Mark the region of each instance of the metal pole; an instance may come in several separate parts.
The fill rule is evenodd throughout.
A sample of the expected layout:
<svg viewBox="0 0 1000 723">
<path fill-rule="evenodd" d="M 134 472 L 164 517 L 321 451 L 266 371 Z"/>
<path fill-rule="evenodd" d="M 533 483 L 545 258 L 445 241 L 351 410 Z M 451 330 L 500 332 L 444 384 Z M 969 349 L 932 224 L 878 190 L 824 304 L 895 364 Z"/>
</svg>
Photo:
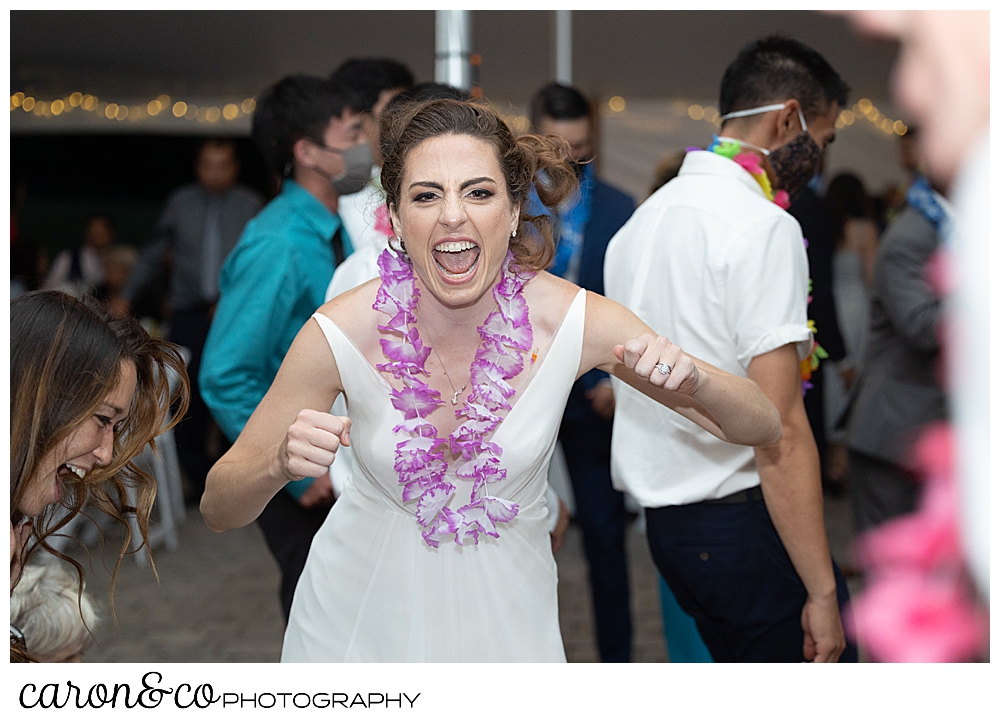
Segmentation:
<svg viewBox="0 0 1000 723">
<path fill-rule="evenodd" d="M 436 46 L 435 81 L 453 86 L 468 92 L 472 85 L 472 71 L 470 61 L 472 41 L 471 11 L 463 10 L 436 10 Z"/>
<path fill-rule="evenodd" d="M 555 10 L 555 73 L 557 82 L 564 85 L 572 85 L 572 10 Z"/>
</svg>

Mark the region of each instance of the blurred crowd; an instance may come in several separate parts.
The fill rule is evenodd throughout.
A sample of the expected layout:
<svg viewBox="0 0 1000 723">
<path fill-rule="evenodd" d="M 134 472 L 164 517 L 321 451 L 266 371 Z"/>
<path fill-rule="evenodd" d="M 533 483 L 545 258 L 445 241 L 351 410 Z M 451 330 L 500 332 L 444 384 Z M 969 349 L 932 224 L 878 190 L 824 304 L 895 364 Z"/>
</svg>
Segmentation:
<svg viewBox="0 0 1000 723">
<path fill-rule="evenodd" d="M 978 51 L 975 44 L 955 46 L 939 34 L 964 30 L 916 13 L 854 13 L 861 31 L 901 40 L 900 102 L 910 115 L 907 132 L 898 139 L 898 185 L 873 189 L 855 172 L 824 173 L 822 151 L 785 206 L 805 236 L 809 286 L 804 308 L 812 333 L 810 353 L 792 361 L 801 376 L 801 403 L 818 458 L 816 485 L 828 497 L 849 499 L 859 554 L 840 565 L 863 593 L 844 610 L 848 658 L 855 643 L 870 660 L 981 660 L 986 656 L 981 621 L 989 600 L 988 563 L 976 506 L 988 507 L 978 449 L 967 442 L 984 419 L 959 370 L 983 348 L 970 330 L 984 318 L 979 295 L 986 239 L 970 238 L 988 204 L 988 178 L 975 166 L 958 165 L 977 148 L 988 156 L 988 83 L 973 86 L 987 101 L 971 110 L 982 123 L 968 129 L 943 128 L 929 106 L 982 70 L 978 56 L 934 88 L 922 84 L 941 42 L 957 56 Z M 44 289 L 100 301 L 110 323 L 156 309 L 163 324 L 147 319 L 146 329 L 180 347 L 190 384 L 190 401 L 175 431 L 188 505 L 201 501 L 209 471 L 239 435 L 269 386 L 298 329 L 323 302 L 378 275 L 377 258 L 394 237 L 380 184 L 379 122 L 387 108 L 442 98 L 469 101 L 467 91 L 418 79 L 394 58 L 350 58 L 325 78 L 291 74 L 260 93 L 253 121 L 253 138 L 276 183 L 270 197 L 240 182 L 240 163 L 232 140 L 206 138 L 193 159 L 193 180 L 164 198 L 159 218 L 140 248 L 118 243 L 115 218 L 102 212 L 84 218 L 76 245 L 49 258 L 43 240 L 26 238 L 17 224 L 18 188 L 13 193 L 11 236 L 11 299 Z M 569 398 L 559 435 L 572 493 L 551 505 L 554 549 L 569 519 L 581 527 L 589 567 L 597 644 L 603 662 L 628 662 L 633 654 L 625 534 L 632 524 L 656 526 L 663 508 L 730 499 L 731 493 L 651 504 L 613 463 L 613 427 L 621 423 L 622 390 L 601 371 L 581 376 Z M 704 148 L 668 150 L 648 183 L 649 197 L 636 199 L 601 178 L 595 101 L 579 88 L 553 82 L 532 94 L 530 132 L 564 138 L 581 186 L 578 198 L 551 213 L 560 233 L 550 272 L 601 295 L 613 277 L 604 255 L 621 228 L 640 228 L 652 210 L 674 208 L 691 152 L 707 149 L 724 156 L 726 136 L 705 139 Z M 55 560 L 25 566 L 11 598 L 11 620 L 36 660 L 75 662 L 83 657 L 100 609 Z M 283 576 L 279 594 L 286 619 L 311 542 L 352 473 L 346 448 L 326 474 L 289 483 L 266 507 L 258 521 Z M 698 589 L 658 561 L 666 641 L 672 662 L 727 660 L 720 651 L 728 650 Z M 903 625 L 895 637 L 884 630 L 895 606 L 914 605 L 893 583 L 930 598 L 942 569 L 956 571 L 960 586 L 948 588 L 953 624 L 931 632 Z M 911 534 L 947 528 L 953 550 L 929 549 L 924 563 L 892 551 L 904 532 L 894 525 L 906 525 Z M 785 103 L 792 138 L 816 128 L 817 114 Z M 796 279 L 793 260 L 759 279 Z M 804 575 L 785 527 L 775 521 L 797 572 Z M 742 106 L 726 129 L 757 122 Z M 843 106 L 847 86 L 832 92 L 826 110 Z M 773 158 L 786 144 L 774 141 L 761 158 Z"/>
</svg>

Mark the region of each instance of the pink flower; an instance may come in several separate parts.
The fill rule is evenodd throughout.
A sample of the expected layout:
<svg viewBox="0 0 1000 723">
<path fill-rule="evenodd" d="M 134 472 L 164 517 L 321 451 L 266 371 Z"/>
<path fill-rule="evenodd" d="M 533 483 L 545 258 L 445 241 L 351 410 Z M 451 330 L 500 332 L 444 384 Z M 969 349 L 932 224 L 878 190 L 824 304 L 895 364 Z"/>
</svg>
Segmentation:
<svg viewBox="0 0 1000 723">
<path fill-rule="evenodd" d="M 523 351 L 531 347 L 532 339 L 532 331 L 530 325 L 519 325 L 510 319 L 504 318 L 500 311 L 495 311 L 488 316 L 483 326 L 479 327 L 480 334 L 485 338 L 500 344 L 512 346 Z"/>
<path fill-rule="evenodd" d="M 954 454 L 954 438 L 950 428 L 944 421 L 925 426 L 913 449 L 913 453 L 916 469 L 924 474 L 931 480 L 939 480 L 950 478 L 953 474 L 955 461 Z"/>
<path fill-rule="evenodd" d="M 787 191 L 782 188 L 775 193 L 774 203 L 784 210 L 787 210 L 791 204 L 790 197 Z"/>
<path fill-rule="evenodd" d="M 928 571 L 941 563 L 958 559 L 959 541 L 953 517 L 946 515 L 934 515 L 922 510 L 916 513 L 896 518 L 886 522 L 861 536 L 856 543 L 856 557 L 866 569 L 876 570 L 899 568 L 910 568 Z"/>
<path fill-rule="evenodd" d="M 475 453 L 474 447 L 476 442 L 496 428 L 496 423 L 485 421 L 467 420 L 457 427 L 449 437 L 451 452 L 455 455 L 460 455 L 465 459 L 470 459 Z"/>
<path fill-rule="evenodd" d="M 748 152 L 740 152 L 732 159 L 750 173 L 755 175 L 765 173 L 757 156 Z"/>
<path fill-rule="evenodd" d="M 437 549 L 438 545 L 445 537 L 449 537 L 457 532 L 462 521 L 462 517 L 447 507 L 443 507 L 437 517 L 429 528 L 421 534 L 427 544 Z"/>
<path fill-rule="evenodd" d="M 412 436 L 433 437 L 437 437 L 437 428 L 422 418 L 417 417 L 406 420 L 393 428 L 393 434 L 404 432 Z"/>
<path fill-rule="evenodd" d="M 925 278 L 939 299 L 946 296 L 953 290 L 953 276 L 951 268 L 951 258 L 943 247 L 933 254 L 925 267 Z"/>
<path fill-rule="evenodd" d="M 426 417 L 443 403 L 440 397 L 440 393 L 419 380 L 414 379 L 407 382 L 407 386 L 400 390 L 393 390 L 390 394 L 393 406 L 404 414 L 404 419 L 412 419 L 416 417 Z"/>
<path fill-rule="evenodd" d="M 494 522 L 507 522 L 513 519 L 516 515 L 519 509 L 517 504 L 495 497 L 484 497 L 482 500 L 484 507 L 490 520 Z"/>
<path fill-rule="evenodd" d="M 466 537 L 473 536 L 478 545 L 478 536 L 480 532 L 495 538 L 500 538 L 493 522 L 489 517 L 482 500 L 463 507 L 458 510 L 465 520 L 460 529 L 460 535 L 456 537 L 456 541 L 459 545 L 463 544 L 462 540 Z"/>
<path fill-rule="evenodd" d="M 383 203 L 376 209 L 374 222 L 373 226 L 376 231 L 386 236 L 390 237 L 394 235 L 391 223 L 391 219 L 387 205 Z"/>
<path fill-rule="evenodd" d="M 523 362 L 521 354 L 512 354 L 491 341 L 491 343 L 485 344 L 477 351 L 476 362 L 483 362 L 499 368 L 502 372 L 505 379 L 515 378 L 523 370 Z"/>
<path fill-rule="evenodd" d="M 877 577 L 862 594 L 850 603 L 845 615 L 845 627 L 848 634 L 867 650 L 874 659 L 884 662 L 961 662 L 975 659 L 986 636 L 986 622 L 982 614 L 965 600 L 963 588 L 955 581 L 924 576 L 912 571 L 901 572 Z"/>
<path fill-rule="evenodd" d="M 426 527 L 436 518 L 443 508 L 454 491 L 454 486 L 449 484 L 437 485 L 428 489 L 421 495 L 417 505 L 416 517 L 418 522 L 421 526 Z"/>
</svg>

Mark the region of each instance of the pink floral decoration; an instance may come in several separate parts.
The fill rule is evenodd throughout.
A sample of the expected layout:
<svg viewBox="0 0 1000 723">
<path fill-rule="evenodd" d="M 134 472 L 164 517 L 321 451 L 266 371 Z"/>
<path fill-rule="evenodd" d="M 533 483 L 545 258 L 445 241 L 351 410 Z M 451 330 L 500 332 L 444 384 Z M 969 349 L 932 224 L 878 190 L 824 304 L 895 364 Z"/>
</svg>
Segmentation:
<svg viewBox="0 0 1000 723">
<path fill-rule="evenodd" d="M 925 269 L 925 278 L 938 297 L 945 297 L 952 289 L 952 278 L 947 255 L 943 250 L 939 249 L 929 260 Z"/>
<path fill-rule="evenodd" d="M 387 204 L 384 203 L 379 205 L 375 212 L 375 217 L 373 227 L 379 233 L 392 238 L 394 234 L 391 223 L 391 220 Z"/>
<path fill-rule="evenodd" d="M 373 308 L 390 316 L 390 322 L 377 328 L 388 337 L 379 340 L 387 361 L 376 368 L 402 381 L 402 386 L 390 393 L 393 406 L 403 414 L 404 421 L 392 430 L 410 436 L 397 444 L 394 468 L 399 476 L 403 502 L 416 502 L 415 516 L 426 544 L 436 548 L 447 538 L 462 546 L 470 540 L 477 545 L 481 534 L 497 538 L 496 524 L 510 522 L 518 514 L 518 505 L 489 495 L 488 486 L 506 479 L 506 471 L 501 465 L 502 448 L 488 439 L 504 419 L 497 413 L 511 408 L 508 400 L 515 392 L 508 382 L 523 370 L 522 353 L 531 347 L 533 336 L 522 288 L 532 275 L 520 276 L 513 269 L 513 256 L 509 252 L 493 294 L 498 307 L 479 328 L 481 341 L 470 370 L 471 390 L 456 417 L 465 419 L 447 439 L 439 438 L 437 428 L 426 419 L 443 403 L 440 393 L 418 378 L 429 376 L 425 365 L 432 348 L 423 344 L 416 327 L 416 311 L 419 295 L 411 263 L 391 249 L 385 249 L 377 260 L 382 281 Z M 464 460 L 455 475 L 473 481 L 470 502 L 456 511 L 447 506 L 457 488 L 444 480 L 448 466 L 444 459 L 444 449 Z"/>
<path fill-rule="evenodd" d="M 987 617 L 974 600 L 963 564 L 958 529 L 958 504 L 954 480 L 954 457 L 952 433 L 948 425 L 940 423 L 927 426 L 914 448 L 915 463 L 923 481 L 919 506 L 916 512 L 889 521 L 861 536 L 857 544 L 857 559 L 866 569 L 869 579 L 866 589 L 850 603 L 845 618 L 847 632 L 867 649 L 874 659 L 890 662 L 957 662 L 977 659 L 987 636 Z"/>
<path fill-rule="evenodd" d="M 754 154 L 742 151 L 732 159 L 738 164 L 753 175 L 764 174 L 765 172 L 761 165 L 758 157 Z"/>
<path fill-rule="evenodd" d="M 882 662 L 960 662 L 974 660 L 983 642 L 986 621 L 982 613 L 969 604 L 960 585 L 953 579 L 939 578 L 904 569 L 896 573 L 879 576 L 868 585 L 863 595 L 852 603 L 845 616 L 845 627 L 849 635 L 856 639 L 873 659 Z"/>
</svg>

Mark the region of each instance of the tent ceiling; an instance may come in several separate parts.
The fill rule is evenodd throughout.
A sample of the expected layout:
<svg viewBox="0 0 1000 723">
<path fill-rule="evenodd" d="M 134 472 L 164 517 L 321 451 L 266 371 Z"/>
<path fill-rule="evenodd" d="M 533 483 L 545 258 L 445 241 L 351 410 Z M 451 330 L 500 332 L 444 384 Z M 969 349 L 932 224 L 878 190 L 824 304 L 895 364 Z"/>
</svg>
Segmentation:
<svg viewBox="0 0 1000 723">
<path fill-rule="evenodd" d="M 350 56 L 389 55 L 408 63 L 420 80 L 433 79 L 434 11 L 332 11 L 14 11 L 10 13 L 11 90 L 55 97 L 75 91 L 128 98 L 186 94 L 205 97 L 251 96 L 283 75 L 294 72 L 325 74 Z M 575 82 L 595 96 L 715 98 L 723 68 L 746 42 L 775 31 L 790 35 L 820 50 L 854 89 L 853 97 L 885 98 L 896 46 L 858 38 L 841 18 L 808 11 L 578 11 L 573 13 L 573 62 Z M 473 18 L 473 44 L 483 59 L 479 78 L 485 95 L 493 100 L 524 107 L 532 91 L 552 78 L 552 11 L 475 11 Z"/>
</svg>

